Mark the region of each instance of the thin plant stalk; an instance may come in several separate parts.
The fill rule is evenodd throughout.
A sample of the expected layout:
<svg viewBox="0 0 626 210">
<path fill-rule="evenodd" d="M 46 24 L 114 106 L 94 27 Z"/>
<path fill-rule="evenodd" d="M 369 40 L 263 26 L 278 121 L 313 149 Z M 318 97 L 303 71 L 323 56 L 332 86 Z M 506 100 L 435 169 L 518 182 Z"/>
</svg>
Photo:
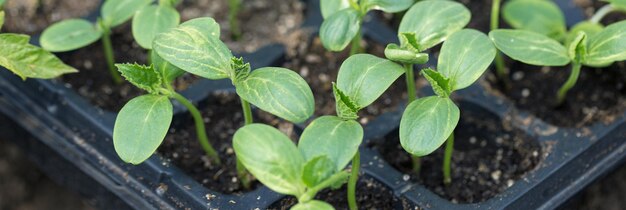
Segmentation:
<svg viewBox="0 0 626 210">
<path fill-rule="evenodd" d="M 359 53 L 363 52 L 361 44 L 362 34 L 359 28 L 359 31 L 353 39 L 352 38 L 351 44 L 350 55 L 358 54 Z"/>
<path fill-rule="evenodd" d="M 506 71 L 504 61 L 501 53 L 499 51 L 496 55 L 495 60 L 496 73 L 499 79 L 504 82 L 504 84 L 508 86 L 508 75 Z M 490 30 L 494 30 L 498 29 L 499 25 L 499 19 L 501 0 L 493 0 L 491 15 Z"/>
<path fill-rule="evenodd" d="M 404 64 L 407 89 L 408 99 L 407 105 L 416 100 L 417 98 L 415 83 L 415 78 L 414 74 L 413 65 L 411 64 Z M 421 160 L 419 156 L 412 155 L 411 160 L 412 158 L 412 164 L 413 170 L 416 175 L 420 175 L 421 165 Z"/>
<path fill-rule="evenodd" d="M 250 187 L 250 180 L 248 174 L 248 173 L 245 167 L 237 157 L 236 164 L 237 175 L 241 182 L 242 184 L 245 189 L 249 189 Z M 244 115 L 244 125 L 248 125 L 253 123 L 252 113 L 251 108 L 249 102 L 248 102 L 242 98 L 241 99 L 242 108 Z"/>
<path fill-rule="evenodd" d="M 123 80 L 119 73 L 114 65 L 115 63 L 114 54 L 110 36 L 111 30 L 110 32 L 110 27 L 106 26 L 103 21 L 99 20 L 99 24 L 101 29 L 102 29 L 103 34 L 102 35 L 102 41 L 105 57 L 107 63 L 108 69 L 114 82 L 117 84 L 122 84 Z"/>
<path fill-rule="evenodd" d="M 241 4 L 241 0 L 229 0 L 229 11 L 228 18 L 231 34 L 233 39 L 238 41 L 241 37 L 241 29 L 239 23 L 239 21 L 237 17 L 240 9 Z"/>
<path fill-rule="evenodd" d="M 358 179 L 360 168 L 360 152 L 357 151 L 357 152 L 353 158 L 352 163 L 351 175 L 348 181 L 348 199 L 349 209 L 352 210 L 358 210 L 358 206 L 356 200 L 356 187 Z"/>
<path fill-rule="evenodd" d="M 576 83 L 580 74 L 581 64 L 577 62 L 573 62 L 575 63 L 572 63 L 572 71 L 568 79 L 564 85 L 559 89 L 557 96 L 557 105 L 561 105 L 563 103 L 568 92 Z"/>
<path fill-rule="evenodd" d="M 446 142 L 443 164 L 443 169 L 442 167 L 444 179 L 443 181 L 445 185 L 449 185 L 452 181 L 451 176 L 451 161 L 452 155 L 454 148 L 454 133 L 452 133 Z"/>
<path fill-rule="evenodd" d="M 589 21 L 592 23 L 598 23 L 608 14 L 614 11 L 616 9 L 610 4 L 604 6 L 598 10 L 596 12 L 590 19 Z"/>
<path fill-rule="evenodd" d="M 207 136 L 205 127 L 203 119 L 199 110 L 188 100 L 183 96 L 178 93 L 174 92 L 172 97 L 178 101 L 188 109 L 194 119 L 195 127 L 199 142 L 206 153 L 216 164 L 220 165 L 221 161 L 216 151 L 210 144 Z"/>
</svg>

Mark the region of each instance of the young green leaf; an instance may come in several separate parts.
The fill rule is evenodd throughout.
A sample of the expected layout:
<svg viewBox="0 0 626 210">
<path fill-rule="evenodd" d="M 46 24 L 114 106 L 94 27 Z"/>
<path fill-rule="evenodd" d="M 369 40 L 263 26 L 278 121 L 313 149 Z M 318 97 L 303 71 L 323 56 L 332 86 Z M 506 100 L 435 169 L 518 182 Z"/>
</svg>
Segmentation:
<svg viewBox="0 0 626 210">
<path fill-rule="evenodd" d="M 238 158 L 245 167 L 260 181 L 272 190 L 282 194 L 286 194 L 298 196 L 304 193 L 306 189 L 306 185 L 301 181 L 302 175 L 302 169 L 305 163 L 303 156 L 289 138 L 273 127 L 261 124 L 250 124 L 239 129 L 235 134 L 233 138 L 233 146 Z"/>
<path fill-rule="evenodd" d="M 151 3 L 153 0 L 106 0 L 103 5 L 101 9 L 101 14 L 106 26 L 110 27 L 114 27 L 119 25 L 125 22 L 131 18 L 135 13 Z"/>
<path fill-rule="evenodd" d="M 427 62 L 430 56 L 426 53 L 416 53 L 416 52 L 412 50 L 404 49 L 397 45 L 392 43 L 393 44 L 388 44 L 384 51 L 385 57 L 389 59 L 390 60 L 401 63 L 414 64 L 423 64 Z"/>
<path fill-rule="evenodd" d="M 449 97 L 449 96 L 453 90 L 452 89 L 451 84 L 452 86 L 450 79 L 438 72 L 432 69 L 428 68 L 422 70 L 422 73 L 427 80 L 428 80 L 436 94 L 441 97 Z"/>
<path fill-rule="evenodd" d="M 347 46 L 358 33 L 359 33 L 361 25 L 361 20 L 359 12 L 353 9 L 349 8 L 348 9 L 344 9 L 335 13 L 326 19 L 322 24 L 320 30 L 320 38 L 322 43 L 325 48 L 334 51 L 340 51 L 347 47 Z"/>
<path fill-rule="evenodd" d="M 542 66 L 562 66 L 567 65 L 570 61 L 567 53 L 567 49 L 558 42 L 544 35 L 534 32 L 521 30 L 500 29 L 489 32 L 489 36 L 492 40 L 498 49 L 511 58 L 528 64 Z"/>
<path fill-rule="evenodd" d="M 325 202 L 316 200 L 312 200 L 304 203 L 299 203 L 293 206 L 290 210 L 335 210 L 335 208 L 331 205 Z"/>
<path fill-rule="evenodd" d="M 299 140 L 298 147 L 307 161 L 317 157 L 326 155 L 337 166 L 333 167 L 338 171 L 342 170 L 351 160 L 358 150 L 358 148 L 363 139 L 363 129 L 360 124 L 353 120 L 344 120 L 335 116 L 322 116 L 313 121 L 310 125 L 306 127 Z"/>
<path fill-rule="evenodd" d="M 346 59 L 341 66 L 337 78 L 337 87 L 345 94 L 351 98 L 357 107 L 365 107 L 371 104 L 383 94 L 405 71 L 403 67 L 391 61 L 368 54 L 357 54 Z"/>
<path fill-rule="evenodd" d="M 296 73 L 288 69 L 275 67 L 266 67 L 252 71 L 244 80 L 235 82 L 237 94 L 242 98 L 261 109 L 294 123 L 302 122 L 306 120 L 313 114 L 314 108 L 314 100 L 312 92 L 310 88 L 302 77 Z"/>
<path fill-rule="evenodd" d="M 577 63 L 583 63 L 586 57 L 587 43 L 587 36 L 584 32 L 580 31 L 577 36 L 571 44 L 569 45 L 568 54 L 571 60 L 576 62 Z"/>
<path fill-rule="evenodd" d="M 82 19 L 69 19 L 56 23 L 45 29 L 41 36 L 40 41 L 42 47 L 47 50 L 53 52 L 63 52 L 77 49 L 88 45 L 95 42 L 102 36 L 102 32 L 95 27 L 92 23 Z"/>
<path fill-rule="evenodd" d="M 469 23 L 471 15 L 469 10 L 459 3 L 451 1 L 445 1 L 428 0 L 424 1 L 420 1 L 412 6 L 407 12 L 401 22 L 398 30 L 400 35 L 403 33 L 414 33 L 419 47 L 419 51 L 423 51 L 432 47 L 442 42 L 450 35 L 466 26 Z M 401 47 L 407 44 L 405 43 L 401 43 Z"/>
<path fill-rule="evenodd" d="M 429 96 L 431 97 L 422 98 L 415 101 L 408 105 L 402 117 L 400 125 L 400 139 L 402 147 L 411 154 L 418 156 L 424 156 L 431 153 L 441 146 L 452 133 L 459 120 L 460 112 L 457 106 L 448 98 L 444 98 L 436 96 Z"/>
<path fill-rule="evenodd" d="M 181 69 L 177 67 L 162 59 L 155 51 L 150 51 L 151 61 L 154 66 L 154 67 L 161 77 L 165 79 L 165 83 L 169 84 L 175 80 L 178 77 L 184 74 L 186 72 Z"/>
<path fill-rule="evenodd" d="M 307 161 L 303 168 L 302 176 L 302 181 L 310 188 L 314 187 L 330 177 L 337 172 L 335 164 L 327 155 L 321 155 L 323 156 L 318 156 L 311 159 Z"/>
<path fill-rule="evenodd" d="M 71 73 L 78 72 L 77 70 L 65 64 L 55 56 L 49 52 L 33 45 L 29 44 L 29 36 L 17 34 L 0 34 L 0 61 L 0 65 L 6 68 L 23 79 L 30 78 L 35 78 L 48 79 L 56 77 L 66 73 Z"/>
<path fill-rule="evenodd" d="M 464 29 L 451 35 L 442 47 L 438 62 L 438 71 L 451 80 L 451 86 L 452 90 L 457 90 L 465 88 L 474 83 L 486 70 L 495 58 L 496 50 L 493 44 L 486 35 L 478 31 L 471 29 Z"/>
<path fill-rule="evenodd" d="M 153 48 L 163 59 L 176 66 L 186 71 L 196 75 L 210 79 L 223 79 L 232 76 L 234 72 L 231 66 L 231 59 L 233 55 L 224 43 L 219 40 L 219 33 L 215 32 L 219 30 L 219 25 L 211 18 L 198 18 L 186 22 L 177 27 L 158 35 L 153 42 Z M 205 25 L 205 29 L 200 27 Z"/>
<path fill-rule="evenodd" d="M 591 37 L 600 32 L 604 29 L 604 26 L 600 24 L 594 23 L 587 21 L 583 21 L 573 26 L 568 33 L 566 37 L 565 44 L 564 46 L 569 46 L 571 42 L 575 39 L 580 31 L 585 32 L 585 34 L 589 37 Z"/>
<path fill-rule="evenodd" d="M 556 40 L 561 40 L 566 33 L 566 28 L 564 15 L 556 4 L 549 0 L 513 0 L 505 4 L 502 12 L 504 20 L 514 28 L 517 29 L 532 31 L 545 35 Z"/>
<path fill-rule="evenodd" d="M 406 10 L 407 9 L 414 4 L 414 0 L 361 0 L 361 6 L 365 8 L 366 11 L 373 10 L 381 10 L 388 13 L 394 13 Z"/>
<path fill-rule="evenodd" d="M 321 13 L 324 19 L 325 19 L 339 11 L 352 7 L 350 5 L 350 0 L 320 0 L 320 5 Z"/>
<path fill-rule="evenodd" d="M 146 49 L 152 49 L 152 42 L 158 33 L 159 34 L 177 26 L 180 20 L 180 14 L 173 8 L 168 6 L 156 5 L 151 5 L 145 7 L 137 12 L 134 16 L 132 22 L 132 33 L 135 39 L 140 46 Z"/>
<path fill-rule="evenodd" d="M 172 105 L 167 96 L 155 95 L 144 95 L 135 98 L 130 101 L 122 108 L 117 117 L 115 122 L 113 135 L 114 147 L 117 154 L 124 161 L 133 164 L 138 164 L 146 160 L 154 153 L 165 137 L 170 126 L 173 115 Z"/>
<path fill-rule="evenodd" d="M 626 21 L 621 21 L 610 25 L 605 28 L 605 29 L 593 36 L 590 36 L 588 41 L 588 53 L 586 57 L 585 65 L 596 65 L 604 63 L 609 63 L 617 61 L 621 61 L 626 59 L 626 36 Z"/>
<path fill-rule="evenodd" d="M 153 66 L 147 66 L 136 64 L 118 64 L 114 65 L 118 68 L 118 70 L 124 78 L 135 86 L 139 88 L 147 91 L 152 94 L 159 94 L 159 89 L 163 81 L 160 74 L 155 70 Z"/>
<path fill-rule="evenodd" d="M 332 83 L 334 98 L 335 96 L 336 106 L 336 110 L 337 116 L 338 116 L 343 119 L 351 119 L 353 120 L 358 118 L 358 113 L 361 108 L 356 105 L 356 102 L 347 95 L 341 90 L 337 87 L 336 83 Z"/>
</svg>

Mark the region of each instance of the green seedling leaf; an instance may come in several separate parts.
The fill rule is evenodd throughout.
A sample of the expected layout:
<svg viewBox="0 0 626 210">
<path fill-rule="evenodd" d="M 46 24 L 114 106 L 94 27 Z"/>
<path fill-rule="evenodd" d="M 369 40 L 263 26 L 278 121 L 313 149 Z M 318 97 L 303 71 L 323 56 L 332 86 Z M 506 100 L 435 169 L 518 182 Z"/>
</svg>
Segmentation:
<svg viewBox="0 0 626 210">
<path fill-rule="evenodd" d="M 321 13 L 324 19 L 325 19 L 338 12 L 344 9 L 351 8 L 349 0 L 321 0 L 320 3 Z"/>
<path fill-rule="evenodd" d="M 0 61 L 0 65 L 24 79 L 29 78 L 33 78 L 48 79 L 56 77 L 66 73 L 71 73 L 78 72 L 77 70 L 65 64 L 59 59 L 48 51 L 30 44 L 29 43 L 30 37 L 26 35 L 14 34 L 0 34 Z"/>
<path fill-rule="evenodd" d="M 545 35 L 556 40 L 561 40 L 566 33 L 566 28 L 564 15 L 556 4 L 549 0 L 513 0 L 504 5 L 502 13 L 505 21 L 514 28 L 517 29 L 532 31 Z"/>
<path fill-rule="evenodd" d="M 102 32 L 96 28 L 93 24 L 85 20 L 79 19 L 69 19 L 54 24 L 43 31 L 40 40 L 41 46 L 45 49 L 52 52 L 63 52 L 77 49 L 88 45 L 96 41 L 101 38 Z"/>
<path fill-rule="evenodd" d="M 430 48 L 442 42 L 450 35 L 466 26 L 469 23 L 471 15 L 469 10 L 459 3 L 451 1 L 446 1 L 427 0 L 423 1 L 420 1 L 411 7 L 405 15 L 400 24 L 399 29 L 399 34 L 406 33 L 414 33 L 417 39 L 417 43 L 420 52 Z M 407 43 L 401 43 L 401 46 L 405 46 Z M 401 36 L 399 40 L 403 40 Z"/>
<path fill-rule="evenodd" d="M 626 36 L 626 21 L 621 21 L 610 25 L 600 32 L 593 36 L 590 36 L 588 42 L 588 52 L 584 65 L 599 65 L 617 61 L 621 61 L 626 59 Z"/>
<path fill-rule="evenodd" d="M 422 98 L 415 101 L 408 105 L 402 117 L 400 125 L 400 139 L 402 147 L 411 154 L 418 156 L 424 156 L 431 153 L 441 146 L 452 133 L 459 120 L 460 112 L 457 106 L 448 98 L 444 98 L 436 96 L 429 96 L 431 97 Z"/>
<path fill-rule="evenodd" d="M 462 89 L 467 87 L 474 83 L 486 70 L 493 61 L 496 54 L 496 49 L 488 37 L 484 34 L 478 31 L 471 29 L 464 29 L 451 35 L 442 47 L 438 62 L 438 71 L 451 80 L 451 90 L 457 90 Z"/>
<path fill-rule="evenodd" d="M 335 210 L 335 208 L 331 205 L 325 202 L 316 200 L 312 200 L 304 203 L 299 203 L 295 205 L 290 209 L 292 210 Z"/>
<path fill-rule="evenodd" d="M 302 77 L 296 73 L 288 69 L 275 67 L 265 67 L 253 71 L 244 79 L 235 83 L 237 93 L 240 97 L 261 109 L 291 122 L 298 123 L 305 121 L 313 114 L 314 108 L 314 100 L 312 92 L 310 88 Z"/>
<path fill-rule="evenodd" d="M 325 48 L 331 51 L 341 51 L 347 47 L 347 46 L 358 33 L 359 33 L 361 25 L 361 20 L 359 12 L 350 8 L 348 8 L 337 12 L 326 19 L 322 24 L 320 30 L 320 38 L 322 43 Z"/>
<path fill-rule="evenodd" d="M 521 30 L 500 29 L 489 32 L 489 35 L 497 48 L 511 58 L 528 64 L 540 66 L 562 66 L 567 65 L 570 61 L 565 47 L 558 42 L 544 35 L 534 32 Z"/>
<path fill-rule="evenodd" d="M 152 3 L 152 0 L 106 0 L 103 5 L 101 9 L 101 14 L 104 20 L 106 26 L 110 27 L 114 27 L 119 25 L 125 22 L 131 18 L 135 13 L 151 3 Z"/>
<path fill-rule="evenodd" d="M 177 67 L 162 59 L 155 51 L 151 51 L 150 54 L 151 57 L 151 61 L 156 71 L 158 72 L 161 77 L 165 79 L 164 83 L 168 84 L 172 83 L 176 78 L 184 74 L 186 72 L 181 69 Z"/>
<path fill-rule="evenodd" d="M 147 66 L 136 64 L 115 64 L 122 76 L 128 81 L 135 86 L 148 92 L 152 94 L 159 94 L 159 88 L 161 87 L 162 81 L 161 75 L 155 70 L 153 66 Z"/>
<path fill-rule="evenodd" d="M 228 78 L 234 74 L 231 63 L 232 54 L 225 44 L 219 40 L 219 25 L 211 18 L 198 18 L 186 22 L 177 27 L 158 35 L 153 42 L 153 48 L 163 59 L 180 68 L 195 75 L 210 79 L 221 79 Z M 200 27 L 205 26 L 205 28 Z"/>
<path fill-rule="evenodd" d="M 5 14 L 3 10 L 2 12 L 0 9 L 0 30 L 1 30 L 4 23 Z M 0 5 L 1 7 L 1 3 Z"/>
<path fill-rule="evenodd" d="M 332 84 L 333 88 L 333 91 L 336 103 L 336 108 L 337 116 L 338 116 L 343 119 L 349 119 L 353 120 L 358 118 L 358 111 L 362 108 L 355 105 L 357 104 L 348 96 L 335 85 L 337 84 L 333 82 Z"/>
<path fill-rule="evenodd" d="M 576 62 L 577 63 L 583 63 L 585 59 L 586 55 L 587 40 L 587 36 L 584 32 L 580 31 L 579 33 L 578 31 L 578 35 L 570 45 L 568 50 L 568 54 L 571 60 Z"/>
<path fill-rule="evenodd" d="M 592 23 L 588 21 L 584 21 L 577 24 L 572 27 L 567 35 L 564 46 L 569 46 L 572 41 L 576 38 L 577 38 L 578 32 L 582 31 L 583 32 L 589 37 L 593 36 L 598 33 L 602 31 L 604 28 L 604 26 L 600 24 L 594 23 Z"/>
<path fill-rule="evenodd" d="M 422 70 L 422 73 L 427 80 L 428 80 L 436 94 L 441 97 L 449 97 L 452 91 L 451 83 L 450 79 L 438 72 L 432 69 L 428 68 Z"/>
<path fill-rule="evenodd" d="M 335 116 L 322 116 L 313 121 L 303 132 L 299 141 L 298 147 L 304 156 L 306 160 L 311 160 L 314 158 L 321 156 L 327 156 L 337 166 L 333 167 L 336 171 L 343 170 L 356 153 L 363 139 L 363 129 L 360 124 L 353 120 L 344 120 Z"/>
<path fill-rule="evenodd" d="M 337 87 L 353 101 L 357 107 L 366 107 L 372 103 L 382 95 L 405 71 L 403 67 L 391 61 L 368 54 L 357 54 L 351 56 L 344 61 L 340 68 L 337 78 Z"/>
<path fill-rule="evenodd" d="M 307 161 L 307 162 L 304 166 L 302 174 L 302 181 L 310 188 L 314 187 L 331 176 L 337 172 L 334 162 L 325 155 L 315 157 Z"/>
<path fill-rule="evenodd" d="M 392 43 L 393 44 L 388 44 L 384 51 L 385 55 L 385 57 L 389 59 L 390 60 L 401 63 L 414 64 L 423 64 L 427 62 L 429 58 L 428 54 L 426 53 L 416 53 L 416 52 L 412 50 L 404 49 L 397 45 Z"/>
<path fill-rule="evenodd" d="M 133 18 L 132 23 L 132 32 L 135 39 L 140 46 L 146 49 L 152 49 L 152 42 L 158 33 L 159 34 L 177 26 L 180 21 L 180 15 L 174 8 L 167 6 L 155 5 L 151 5 L 145 7 L 137 12 Z"/>
<path fill-rule="evenodd" d="M 367 10 L 365 11 L 374 10 L 381 10 L 388 13 L 394 13 L 406 10 L 414 4 L 414 0 L 362 0 L 360 4 Z"/>
<path fill-rule="evenodd" d="M 261 124 L 250 124 L 241 128 L 234 134 L 233 141 L 233 146 L 238 158 L 245 167 L 261 182 L 274 191 L 283 194 L 298 196 L 305 192 L 306 186 L 301 180 L 302 176 L 302 171 L 305 161 L 301 153 L 291 141 L 288 137 L 273 127 Z"/>
<path fill-rule="evenodd" d="M 115 122 L 113 134 L 114 148 L 119 157 L 125 162 L 133 164 L 139 164 L 147 159 L 154 153 L 165 137 L 170 126 L 173 115 L 172 105 L 167 96 L 155 95 L 144 95 L 135 98 L 130 101 L 122 108 L 117 117 Z"/>
</svg>

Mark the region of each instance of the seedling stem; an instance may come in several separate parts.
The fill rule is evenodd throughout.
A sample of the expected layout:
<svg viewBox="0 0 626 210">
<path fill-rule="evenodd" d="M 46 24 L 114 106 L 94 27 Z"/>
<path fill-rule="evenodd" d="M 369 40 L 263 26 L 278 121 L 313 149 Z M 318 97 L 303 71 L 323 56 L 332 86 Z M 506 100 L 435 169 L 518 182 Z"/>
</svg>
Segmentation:
<svg viewBox="0 0 626 210">
<path fill-rule="evenodd" d="M 572 65 L 572 71 L 568 79 L 564 85 L 559 89 L 557 97 L 557 105 L 561 105 L 563 103 L 568 91 L 575 85 L 578 79 L 580 73 L 581 65 L 581 64 L 577 62 L 573 62 Z"/>
<path fill-rule="evenodd" d="M 237 157 L 236 165 L 237 175 L 245 189 L 249 189 L 250 187 L 250 180 L 248 174 L 248 173 L 245 167 Z M 245 122 L 244 125 L 248 125 L 253 123 L 253 121 L 251 109 L 249 102 L 248 102 L 242 98 L 241 99 L 242 109 L 244 114 L 244 118 Z"/>
<path fill-rule="evenodd" d="M 597 12 L 590 18 L 589 22 L 598 24 L 601 20 L 603 18 L 608 14 L 612 12 L 615 8 L 610 4 L 608 4 L 597 10 Z"/>
<path fill-rule="evenodd" d="M 408 101 L 407 105 L 416 100 L 417 96 L 416 95 L 415 78 L 414 77 L 413 64 L 404 63 L 406 82 L 407 85 Z M 413 170 L 416 175 L 420 175 L 421 165 L 421 161 L 420 157 L 413 155 L 412 154 L 412 158 Z"/>
<path fill-rule="evenodd" d="M 109 27 L 101 20 L 99 20 L 99 24 L 101 29 L 102 29 L 103 34 L 102 36 L 102 40 L 105 56 L 110 73 L 113 80 L 116 84 L 120 84 L 124 81 L 123 80 L 120 75 L 115 66 L 114 67 L 115 62 L 113 50 L 110 37 L 110 27 Z"/>
<path fill-rule="evenodd" d="M 356 190 L 356 186 L 358 179 L 360 167 L 360 152 L 357 152 L 353 158 L 352 162 L 351 175 L 348 181 L 348 202 L 350 210 L 358 210 L 358 208 L 355 195 Z"/>
<path fill-rule="evenodd" d="M 507 78 L 508 78 L 508 72 L 507 74 L 505 64 L 503 58 L 500 52 L 496 53 L 495 61 L 496 73 L 498 77 L 505 85 L 508 88 L 510 85 Z M 499 25 L 499 19 L 501 0 L 493 0 L 491 16 L 491 19 L 490 30 L 493 30 L 498 29 Z"/>
<path fill-rule="evenodd" d="M 446 146 L 444 155 L 443 166 L 443 171 L 444 179 L 443 181 L 446 186 L 450 184 L 452 180 L 451 179 L 451 161 L 452 153 L 454 149 L 454 133 L 452 133 L 446 142 Z"/>
<path fill-rule="evenodd" d="M 362 34 L 359 28 L 359 31 L 356 36 L 352 39 L 350 53 L 350 55 L 358 54 L 358 53 L 362 52 L 361 45 Z"/>
</svg>

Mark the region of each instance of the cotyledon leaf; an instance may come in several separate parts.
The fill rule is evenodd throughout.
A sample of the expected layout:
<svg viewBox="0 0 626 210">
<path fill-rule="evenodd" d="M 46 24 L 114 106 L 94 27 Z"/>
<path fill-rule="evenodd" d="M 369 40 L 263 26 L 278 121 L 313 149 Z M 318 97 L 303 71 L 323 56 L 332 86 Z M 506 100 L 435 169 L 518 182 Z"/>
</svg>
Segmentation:
<svg viewBox="0 0 626 210">
<path fill-rule="evenodd" d="M 299 203 L 292 207 L 290 210 L 335 210 L 335 208 L 331 205 L 325 202 L 316 200 L 312 200 L 304 203 Z"/>
<path fill-rule="evenodd" d="M 96 28 L 93 24 L 85 20 L 79 19 L 69 19 L 54 24 L 44 30 L 40 38 L 41 46 L 45 49 L 52 52 L 63 52 L 77 49 L 88 45 L 96 41 L 101 38 L 102 32 Z"/>
<path fill-rule="evenodd" d="M 361 6 L 366 8 L 366 10 L 381 10 L 388 13 L 394 13 L 406 10 L 407 9 L 413 5 L 415 1 L 413 0 L 361 0 Z"/>
<path fill-rule="evenodd" d="M 174 8 L 167 6 L 155 5 L 151 5 L 145 7 L 137 12 L 134 16 L 132 22 L 132 33 L 135 39 L 140 46 L 146 49 L 152 49 L 152 42 L 158 33 L 159 34 L 177 26 L 180 20 L 180 15 Z"/>
<path fill-rule="evenodd" d="M 314 100 L 312 92 L 305 80 L 298 74 L 288 69 L 275 67 L 265 67 L 253 71 L 243 80 L 237 81 L 235 84 L 237 94 L 242 98 L 261 109 L 291 122 L 297 123 L 305 121 L 313 114 L 314 108 Z"/>
<path fill-rule="evenodd" d="M 22 78 L 22 79 L 31 78 L 49 79 L 68 73 L 78 72 L 77 70 L 65 64 L 53 54 L 39 47 L 29 44 L 29 36 L 25 35 L 6 33 L 8 34 L 0 34 L 0 61 L 0 65 L 6 68 Z"/>
<path fill-rule="evenodd" d="M 337 172 L 334 162 L 325 155 L 321 155 L 323 156 L 318 156 L 311 159 L 307 161 L 303 168 L 302 176 L 302 180 L 307 186 L 307 187 L 311 188 L 316 186 Z"/>
<path fill-rule="evenodd" d="M 565 18 L 558 6 L 552 0 L 511 0 L 503 6 L 502 14 L 505 21 L 515 29 L 528 30 L 542 34 L 557 40 L 561 40 L 566 32 Z"/>
<path fill-rule="evenodd" d="M 192 74 L 211 79 L 223 79 L 235 75 L 231 66 L 231 59 L 233 56 L 231 52 L 223 42 L 216 36 L 217 32 L 214 31 L 217 25 L 212 18 L 201 18 L 188 21 L 175 28 L 160 34 L 156 37 L 153 43 L 153 48 L 158 54 L 162 58 L 172 64 Z M 199 26 L 212 26 L 208 28 L 199 28 Z"/>
<path fill-rule="evenodd" d="M 153 0 L 106 0 L 102 6 L 101 10 L 101 14 L 104 21 L 106 25 L 110 27 L 114 27 L 119 25 L 125 22 L 131 18 L 135 13 L 151 3 Z"/>
<path fill-rule="evenodd" d="M 424 156 L 430 154 L 442 145 L 455 129 L 460 117 L 460 112 L 457 106 L 448 98 L 444 98 L 437 96 L 432 96 L 421 98 L 408 105 L 402 117 L 399 130 L 401 145 L 408 152 L 417 156 Z"/>
<path fill-rule="evenodd" d="M 614 23 L 608 26 L 600 32 L 588 38 L 588 51 L 585 62 L 586 65 L 597 65 L 603 63 L 608 63 L 618 61 L 626 60 L 626 21 L 619 21 L 621 22 Z"/>
<path fill-rule="evenodd" d="M 496 49 L 493 44 L 487 36 L 481 32 L 471 29 L 464 29 L 451 35 L 443 45 L 440 53 L 437 67 L 439 72 L 451 80 L 451 90 L 457 90 L 465 88 L 474 83 L 486 70 L 495 58 L 496 53 Z"/>
<path fill-rule="evenodd" d="M 320 5 L 321 13 L 324 19 L 325 19 L 337 12 L 344 9 L 349 8 L 350 8 L 350 4 L 349 1 L 351 0 L 320 0 Z"/>
<path fill-rule="evenodd" d="M 325 19 L 321 26 L 319 34 L 322 43 L 325 48 L 331 51 L 340 51 L 346 48 L 347 46 L 358 33 L 359 33 L 361 25 L 361 19 L 358 11 L 348 8 L 337 12 Z"/>
<path fill-rule="evenodd" d="M 123 161 L 133 164 L 139 164 L 147 159 L 154 153 L 165 137 L 170 126 L 173 115 L 172 105 L 167 96 L 155 95 L 144 95 L 133 99 L 124 106 L 119 113 L 116 119 L 113 132 L 113 140 L 115 151 Z"/>
<path fill-rule="evenodd" d="M 567 49 L 558 42 L 544 35 L 534 32 L 522 30 L 498 29 L 490 32 L 489 36 L 498 49 L 511 58 L 528 64 L 542 66 L 562 66 L 566 65 L 571 61 L 567 53 Z"/>
</svg>

